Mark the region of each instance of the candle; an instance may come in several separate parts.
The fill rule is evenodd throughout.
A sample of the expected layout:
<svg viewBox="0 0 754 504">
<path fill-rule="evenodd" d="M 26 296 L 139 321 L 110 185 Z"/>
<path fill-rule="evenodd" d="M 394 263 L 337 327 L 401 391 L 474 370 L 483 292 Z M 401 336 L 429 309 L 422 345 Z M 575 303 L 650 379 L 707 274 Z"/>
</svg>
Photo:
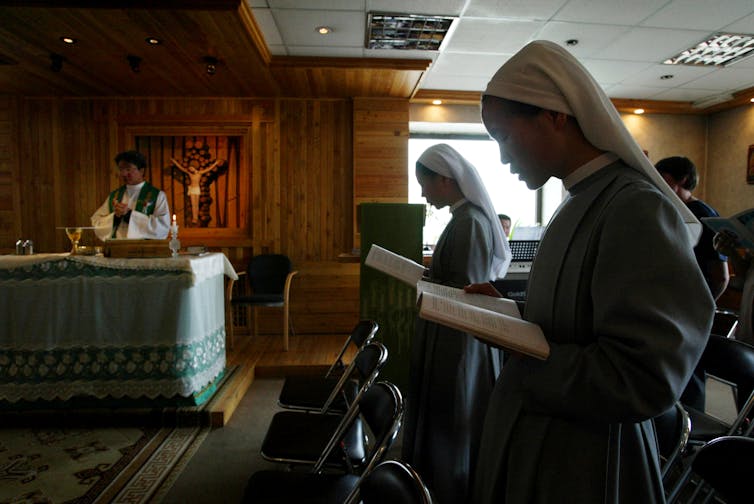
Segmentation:
<svg viewBox="0 0 754 504">
<path fill-rule="evenodd" d="M 174 226 L 175 225 L 177 224 L 176 219 L 176 214 L 173 214 L 172 218 L 172 222 Z"/>
<path fill-rule="evenodd" d="M 178 229 L 178 227 L 176 219 L 176 214 L 173 214 L 172 219 L 171 231 L 173 235 L 177 235 Z"/>
</svg>

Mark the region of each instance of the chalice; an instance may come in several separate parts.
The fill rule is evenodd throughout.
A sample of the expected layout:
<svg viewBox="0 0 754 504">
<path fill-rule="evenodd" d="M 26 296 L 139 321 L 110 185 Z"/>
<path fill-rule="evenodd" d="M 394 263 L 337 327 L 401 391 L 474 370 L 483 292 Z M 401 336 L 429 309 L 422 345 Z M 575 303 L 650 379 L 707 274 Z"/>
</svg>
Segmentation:
<svg viewBox="0 0 754 504">
<path fill-rule="evenodd" d="M 66 227 L 65 230 L 66 234 L 72 245 L 71 254 L 76 254 L 77 248 L 82 235 L 83 227 Z"/>
</svg>

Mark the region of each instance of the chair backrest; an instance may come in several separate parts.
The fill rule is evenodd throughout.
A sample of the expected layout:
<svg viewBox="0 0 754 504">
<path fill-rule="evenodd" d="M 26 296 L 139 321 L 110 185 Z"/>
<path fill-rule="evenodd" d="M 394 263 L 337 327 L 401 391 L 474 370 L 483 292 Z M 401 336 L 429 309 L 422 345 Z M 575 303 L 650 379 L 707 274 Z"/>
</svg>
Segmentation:
<svg viewBox="0 0 754 504">
<path fill-rule="evenodd" d="M 654 418 L 655 430 L 661 459 L 661 473 L 664 479 L 669 469 L 683 451 L 688 441 L 691 429 L 691 421 L 688 414 L 680 402 L 676 402 L 673 406 L 664 413 Z"/>
<path fill-rule="evenodd" d="M 321 409 L 321 413 L 327 413 L 331 406 L 338 397 L 344 395 L 347 405 L 357 402 L 359 398 L 371 385 L 379 374 L 387 359 L 388 351 L 382 343 L 375 341 L 371 341 L 360 350 L 341 376 Z M 354 378 L 357 384 L 353 393 L 349 389 L 349 384 L 354 385 Z"/>
<path fill-rule="evenodd" d="M 733 311 L 721 309 L 716 309 L 714 314 L 713 323 L 710 333 L 730 338 L 734 336 L 738 325 L 738 314 Z"/>
<path fill-rule="evenodd" d="M 348 497 L 345 503 L 352 504 L 358 503 L 369 504 L 387 503 L 394 504 L 432 504 L 432 499 L 430 493 L 417 472 L 407 463 L 395 460 L 386 460 L 375 467 L 361 478 L 356 487 Z"/>
<path fill-rule="evenodd" d="M 353 473 L 364 474 L 382 460 L 396 438 L 402 423 L 404 412 L 403 398 L 397 386 L 388 382 L 378 382 L 372 386 L 351 406 L 325 448 L 312 472 L 320 472 L 333 449 L 338 446 L 343 450 L 347 463 Z"/>
<path fill-rule="evenodd" d="M 734 385 L 737 409 L 741 411 L 754 390 L 754 347 L 741 341 L 712 334 L 704 351 L 701 358 L 701 365 L 707 374 L 717 377 Z"/>
<path fill-rule="evenodd" d="M 251 258 L 247 272 L 250 284 L 254 294 L 283 294 L 284 289 L 287 276 L 292 270 L 292 263 L 286 255 L 278 254 L 261 254 Z"/>
<path fill-rule="evenodd" d="M 330 377 L 335 371 L 344 367 L 343 362 L 343 358 L 349 346 L 352 344 L 356 347 L 357 351 L 362 348 L 373 339 L 379 327 L 378 323 L 373 320 L 361 320 L 356 325 L 349 336 L 346 340 L 338 356 L 325 374 L 325 378 Z"/>
<path fill-rule="evenodd" d="M 747 503 L 754 501 L 754 497 L 750 481 L 751 463 L 754 458 L 754 439 L 748 437 L 734 436 L 724 436 L 710 441 L 699 449 L 692 463 L 692 470 L 711 486 L 715 492 L 723 496 L 726 502 L 730 504 Z"/>
</svg>

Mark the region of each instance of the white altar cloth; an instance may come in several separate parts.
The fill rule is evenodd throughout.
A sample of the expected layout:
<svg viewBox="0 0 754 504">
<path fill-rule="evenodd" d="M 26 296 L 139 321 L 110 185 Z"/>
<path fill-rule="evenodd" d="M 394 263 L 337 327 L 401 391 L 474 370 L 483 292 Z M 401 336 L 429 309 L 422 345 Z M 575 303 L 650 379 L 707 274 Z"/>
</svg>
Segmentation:
<svg viewBox="0 0 754 504">
<path fill-rule="evenodd" d="M 237 276 L 224 254 L 215 253 L 199 256 L 152 259 L 114 259 L 92 256 L 71 256 L 67 254 L 38 254 L 30 256 L 0 256 L 0 400 L 8 402 L 63 399 L 82 396 L 125 398 L 156 397 L 198 398 L 225 369 L 225 340 L 224 275 L 236 280 Z"/>
</svg>

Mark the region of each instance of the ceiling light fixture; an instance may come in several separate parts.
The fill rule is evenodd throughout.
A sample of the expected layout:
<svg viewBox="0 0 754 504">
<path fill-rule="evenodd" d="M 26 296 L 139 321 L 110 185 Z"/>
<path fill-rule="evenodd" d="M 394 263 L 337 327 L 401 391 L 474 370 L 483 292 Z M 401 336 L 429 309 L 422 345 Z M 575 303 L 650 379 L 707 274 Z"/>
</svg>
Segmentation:
<svg viewBox="0 0 754 504">
<path fill-rule="evenodd" d="M 73 44 L 77 43 L 77 39 L 70 37 L 65 36 L 61 36 L 60 39 L 63 42 L 67 44 Z"/>
<path fill-rule="evenodd" d="M 672 74 L 665 74 L 660 76 L 660 80 L 668 80 L 674 78 L 674 75 Z"/>
<path fill-rule="evenodd" d="M 206 65 L 206 73 L 209 75 L 215 75 L 217 68 L 218 63 L 219 63 L 218 59 L 212 56 L 204 56 L 203 61 Z"/>
<path fill-rule="evenodd" d="M 441 105 L 443 103 L 442 100 L 438 99 L 434 99 L 433 101 L 432 99 L 432 104 L 435 105 Z"/>
<path fill-rule="evenodd" d="M 750 102 L 754 103 L 754 97 L 750 99 Z"/>
<path fill-rule="evenodd" d="M 642 108 L 636 108 L 638 109 L 634 109 L 633 113 L 637 115 L 640 115 L 645 113 L 645 110 Z"/>
<path fill-rule="evenodd" d="M 327 35 L 335 31 L 334 30 L 334 29 L 330 27 L 326 26 L 319 26 L 315 28 L 315 31 L 321 35 Z"/>
<path fill-rule="evenodd" d="M 132 72 L 137 73 L 141 72 L 140 71 L 140 64 L 142 60 L 143 59 L 139 57 L 134 55 L 127 55 L 126 59 L 128 60 L 130 68 L 131 68 Z"/>
<path fill-rule="evenodd" d="M 145 40 L 148 44 L 153 45 L 158 45 L 162 44 L 162 40 L 159 39 L 154 37 L 147 37 Z"/>
<path fill-rule="evenodd" d="M 66 60 L 63 56 L 55 53 L 51 53 L 50 56 L 51 63 L 50 67 L 53 72 L 59 72 L 62 70 L 63 62 Z"/>
<path fill-rule="evenodd" d="M 579 40 L 577 39 L 569 39 L 565 41 L 565 44 L 568 46 L 575 46 L 579 44 Z"/>
<path fill-rule="evenodd" d="M 718 33 L 710 38 L 664 61 L 663 64 L 673 64 L 715 66 L 722 66 L 731 64 L 751 55 L 754 50 L 754 35 Z"/>
</svg>

